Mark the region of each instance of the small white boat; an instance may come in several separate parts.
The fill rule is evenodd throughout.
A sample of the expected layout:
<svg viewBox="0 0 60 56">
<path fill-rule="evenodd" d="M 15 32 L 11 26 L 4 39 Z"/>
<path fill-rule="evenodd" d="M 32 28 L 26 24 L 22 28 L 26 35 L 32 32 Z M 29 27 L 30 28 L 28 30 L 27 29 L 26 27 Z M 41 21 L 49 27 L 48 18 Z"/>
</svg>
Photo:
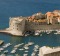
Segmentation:
<svg viewBox="0 0 60 56">
<path fill-rule="evenodd" d="M 36 54 L 34 51 L 31 55 L 31 56 L 35 56 Z"/>
<path fill-rule="evenodd" d="M 27 50 L 23 52 L 29 52 Z"/>
<path fill-rule="evenodd" d="M 19 48 L 15 48 L 12 50 L 17 50 Z"/>
<path fill-rule="evenodd" d="M 39 35 L 42 36 L 42 34 Z"/>
<path fill-rule="evenodd" d="M 47 34 L 50 34 L 48 31 Z"/>
<path fill-rule="evenodd" d="M 19 45 L 23 45 L 25 43 L 22 43 Z"/>
<path fill-rule="evenodd" d="M 10 43 L 8 43 L 4 45 L 3 48 L 6 48 L 12 44 Z"/>
<path fill-rule="evenodd" d="M 31 34 L 25 34 L 25 36 L 29 36 Z"/>
<path fill-rule="evenodd" d="M 51 32 L 52 31 L 48 31 L 47 34 L 50 34 Z"/>
<path fill-rule="evenodd" d="M 25 44 L 23 48 L 25 49 L 29 49 L 28 45 L 29 46 L 30 45 L 26 44 Z"/>
<path fill-rule="evenodd" d="M 1 53 L 1 49 L 0 51 Z"/>
<path fill-rule="evenodd" d="M 13 47 L 17 48 L 24 44 L 25 43 L 20 43 L 22 44 L 18 44 Z"/>
<path fill-rule="evenodd" d="M 0 51 L 4 50 L 4 48 L 0 48 Z"/>
<path fill-rule="evenodd" d="M 26 47 L 30 45 L 26 44 L 23 46 Z"/>
<path fill-rule="evenodd" d="M 40 55 L 38 54 L 37 54 L 38 56 Z"/>
<path fill-rule="evenodd" d="M 60 34 L 60 31 L 55 32 L 57 33 L 53 33 L 57 35 L 58 34 Z"/>
<path fill-rule="evenodd" d="M 23 56 L 28 56 L 28 54 L 23 54 Z"/>
<path fill-rule="evenodd" d="M 26 49 L 26 50 L 30 48 L 27 46 L 25 46 L 24 49 Z"/>
<path fill-rule="evenodd" d="M 40 50 L 34 49 L 34 52 L 38 52 Z"/>
<path fill-rule="evenodd" d="M 15 54 L 15 56 L 21 56 L 19 54 Z"/>
<path fill-rule="evenodd" d="M 5 51 L 4 52 L 4 53 L 8 53 L 8 50 L 7 50 Z"/>
<path fill-rule="evenodd" d="M 28 45 L 33 45 L 35 43 L 33 42 L 28 42 Z"/>
<path fill-rule="evenodd" d="M 1 54 L 0 56 L 7 56 L 5 54 Z"/>
<path fill-rule="evenodd" d="M 18 49 L 21 50 L 23 51 L 25 49 L 21 48 L 23 49 Z"/>
<path fill-rule="evenodd" d="M 35 35 L 37 36 L 41 33 L 36 32 L 35 31 Z"/>
<path fill-rule="evenodd" d="M 57 35 L 59 33 L 53 33 Z"/>
<path fill-rule="evenodd" d="M 17 45 L 15 45 L 14 48 L 17 48 L 21 45 L 19 44 Z"/>
<path fill-rule="evenodd" d="M 39 45 L 36 45 L 34 46 L 36 50 L 37 49 L 39 48 Z"/>
<path fill-rule="evenodd" d="M 12 54 L 16 52 L 16 50 L 12 50 L 11 52 Z"/>
</svg>

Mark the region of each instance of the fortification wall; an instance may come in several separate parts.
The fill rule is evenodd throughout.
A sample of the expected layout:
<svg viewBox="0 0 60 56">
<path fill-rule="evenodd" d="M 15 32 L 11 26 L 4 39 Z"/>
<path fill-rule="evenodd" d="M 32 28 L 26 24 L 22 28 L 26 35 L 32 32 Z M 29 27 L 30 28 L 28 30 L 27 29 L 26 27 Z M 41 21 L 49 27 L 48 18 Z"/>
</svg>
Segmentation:
<svg viewBox="0 0 60 56">
<path fill-rule="evenodd" d="M 20 18 L 19 20 L 19 18 L 13 19 L 15 18 L 12 19 L 11 17 L 9 24 L 9 30 L 13 33 L 11 34 L 20 35 L 22 36 L 25 30 L 25 19 Z"/>
<path fill-rule="evenodd" d="M 60 29 L 60 24 L 48 25 L 46 23 L 44 24 L 35 23 L 31 22 L 26 22 L 26 30 L 53 30 Z"/>
</svg>

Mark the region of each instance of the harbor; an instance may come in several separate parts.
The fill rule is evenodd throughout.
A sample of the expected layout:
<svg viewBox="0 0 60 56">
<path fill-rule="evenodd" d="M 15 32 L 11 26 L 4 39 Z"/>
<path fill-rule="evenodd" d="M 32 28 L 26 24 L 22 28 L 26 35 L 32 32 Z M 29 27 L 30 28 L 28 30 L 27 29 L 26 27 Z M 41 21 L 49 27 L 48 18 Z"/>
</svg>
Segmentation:
<svg viewBox="0 0 60 56">
<path fill-rule="evenodd" d="M 36 34 L 34 35 L 39 35 L 40 32 L 49 32 L 46 34 L 48 34 L 52 31 L 57 31 L 55 30 L 60 31 L 60 10 L 53 10 L 55 11 L 51 12 L 50 11 L 45 13 L 45 14 L 39 12 L 27 17 L 22 16 L 14 17 L 9 17 L 9 24 L 8 22 L 9 26 L 10 27 L 0 30 L 0 33 L 5 33 L 17 36 L 24 36 L 25 35 L 26 36 L 31 34 L 31 36 L 34 32 Z M 60 33 L 58 32 L 57 32 L 58 34 Z"/>
<path fill-rule="evenodd" d="M 39 54 L 39 48 L 41 47 L 33 42 L 29 41 L 28 43 L 21 43 L 14 45 L 15 46 L 11 49 L 9 50 L 6 48 L 12 48 L 10 47 L 14 44 L 8 43 L 4 44 L 1 46 L 0 47 L 0 54 L 1 52 L 0 56 L 6 56 L 10 54 L 11 56 L 12 54 L 15 55 L 19 56 L 17 55 L 22 56 L 30 56 L 28 54 L 30 51 L 31 46 L 35 47 L 33 48 L 33 52 L 32 52 L 31 56 L 37 56 L 38 52 Z M 22 55 L 18 54 L 18 50 L 19 52 L 23 52 L 23 54 Z M 11 50 L 11 51 L 10 52 L 10 50 Z"/>
<path fill-rule="evenodd" d="M 8 35 L 1 33 L 0 36 L 4 36 L 1 38 L 0 37 L 1 40 L 5 40 L 4 41 L 3 45 L 0 46 L 0 52 L 1 54 L 0 55 L 5 54 L 5 56 L 7 55 L 11 55 L 16 56 L 16 55 L 23 56 L 39 56 L 39 48 L 41 48 L 43 46 L 49 46 L 53 47 L 56 46 L 60 46 L 60 42 L 58 42 L 60 39 L 59 34 L 55 35 L 57 34 L 53 34 L 55 33 L 53 32 L 49 34 L 45 33 L 40 33 L 43 35 L 41 36 L 26 36 L 22 38 L 23 37 L 18 37 L 9 35 L 7 34 Z M 55 39 L 55 40 L 54 41 L 54 39 Z"/>
<path fill-rule="evenodd" d="M 55 50 L 60 51 L 60 48 L 57 49 L 57 48 L 56 49 L 53 47 L 59 47 L 60 47 L 60 1 L 58 0 L 51 0 L 53 1 L 49 0 L 25 0 L 27 1 L 21 0 L 0 0 L 0 40 L 3 40 L 1 41 L 0 42 L 0 56 L 41 56 L 39 53 L 41 47 L 41 50 L 43 50 L 43 53 L 41 53 L 42 55 L 43 56 L 46 54 L 47 55 L 50 53 L 54 53 L 53 55 L 51 54 L 48 56 L 56 56 L 54 55 L 58 56 L 60 56 L 59 54 L 60 54 L 59 52 L 58 54 L 56 55 L 56 54 Z M 48 51 L 46 50 L 44 49 L 48 49 Z M 27 20 L 22 20 L 25 19 Z M 25 33 L 26 31 L 26 35 Z"/>
<path fill-rule="evenodd" d="M 13 56 L 41 56 L 39 53 L 41 52 L 39 50 L 42 46 L 50 46 L 50 47 L 55 47 L 56 45 L 54 45 L 54 43 L 58 43 L 57 46 L 60 46 L 59 42 L 57 40 L 54 40 L 54 38 L 58 39 L 60 34 L 60 29 L 57 30 L 57 29 L 56 30 L 36 30 L 33 35 L 30 35 L 31 33 L 27 33 L 27 35 L 23 36 L 22 38 L 21 36 L 15 36 L 16 35 L 2 34 L 7 31 L 5 31 L 3 32 L 2 30 L 1 31 L 2 33 L 0 33 L 1 34 L 1 37 L 3 35 L 4 37 L 3 38 L 1 38 L 2 39 L 1 42 L 0 42 L 2 45 L 0 46 L 0 52 L 1 54 L 0 54 L 1 56 L 6 56 L 6 55 L 13 55 Z M 52 44 L 48 44 L 52 42 Z M 7 43 L 5 43 L 5 40 Z M 7 36 L 5 37 L 5 36 Z M 54 36 L 56 36 L 54 37 Z M 6 39 L 6 38 L 8 38 Z M 43 43 L 43 45 L 42 44 Z M 58 36 L 58 37 L 57 36 Z M 57 37 L 57 38 L 56 38 Z M 53 39 L 53 40 L 52 40 Z M 3 40 L 3 41 L 2 41 Z M 7 40 L 7 41 L 6 41 Z M 4 42 L 3 41 L 4 41 Z M 57 41 L 57 42 L 56 41 Z M 3 43 L 3 44 L 2 43 Z M 32 48 L 32 49 L 31 49 Z"/>
<path fill-rule="evenodd" d="M 53 32 L 56 32 L 53 34 L 57 34 L 55 35 L 60 34 L 60 29 L 56 29 L 54 30 L 36 30 L 33 32 L 28 32 L 30 31 L 27 32 L 23 35 L 22 36 L 30 36 L 28 35 L 40 36 L 38 35 L 42 36 L 41 32 L 42 33 L 44 33 L 49 34 Z M 4 33 L 10 35 L 16 36 L 20 36 L 19 34 L 15 35 L 17 34 L 13 34 L 13 32 L 9 30 L 5 30 L 7 29 L 3 30 L 0 30 L 0 33 Z M 12 32 L 12 33 L 11 34 L 11 32 Z"/>
</svg>

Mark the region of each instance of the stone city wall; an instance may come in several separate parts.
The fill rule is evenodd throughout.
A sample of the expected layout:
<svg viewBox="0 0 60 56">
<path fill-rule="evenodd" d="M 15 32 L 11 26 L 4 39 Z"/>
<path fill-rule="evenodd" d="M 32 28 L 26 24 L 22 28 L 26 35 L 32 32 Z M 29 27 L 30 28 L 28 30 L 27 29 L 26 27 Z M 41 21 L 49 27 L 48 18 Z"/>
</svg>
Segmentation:
<svg viewBox="0 0 60 56">
<path fill-rule="evenodd" d="M 25 25 L 26 30 L 53 30 L 60 29 L 60 24 L 48 25 L 46 23 L 44 24 L 35 23 L 31 22 L 26 22 L 26 27 Z"/>
</svg>

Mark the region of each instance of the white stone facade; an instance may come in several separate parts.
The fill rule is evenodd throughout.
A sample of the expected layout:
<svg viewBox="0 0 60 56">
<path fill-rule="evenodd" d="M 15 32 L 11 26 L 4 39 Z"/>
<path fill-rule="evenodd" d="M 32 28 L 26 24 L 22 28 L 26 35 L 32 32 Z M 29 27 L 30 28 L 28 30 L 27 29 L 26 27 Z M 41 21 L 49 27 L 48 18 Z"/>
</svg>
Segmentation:
<svg viewBox="0 0 60 56">
<path fill-rule="evenodd" d="M 60 56 L 60 47 L 51 47 L 53 48 L 44 46 L 40 48 L 39 51 L 39 56 Z"/>
<path fill-rule="evenodd" d="M 12 17 L 14 18 L 10 18 L 9 27 L 10 32 L 15 35 L 21 35 L 22 37 L 24 30 L 25 32 L 25 19 L 21 17 L 14 17 L 16 18 Z"/>
</svg>

